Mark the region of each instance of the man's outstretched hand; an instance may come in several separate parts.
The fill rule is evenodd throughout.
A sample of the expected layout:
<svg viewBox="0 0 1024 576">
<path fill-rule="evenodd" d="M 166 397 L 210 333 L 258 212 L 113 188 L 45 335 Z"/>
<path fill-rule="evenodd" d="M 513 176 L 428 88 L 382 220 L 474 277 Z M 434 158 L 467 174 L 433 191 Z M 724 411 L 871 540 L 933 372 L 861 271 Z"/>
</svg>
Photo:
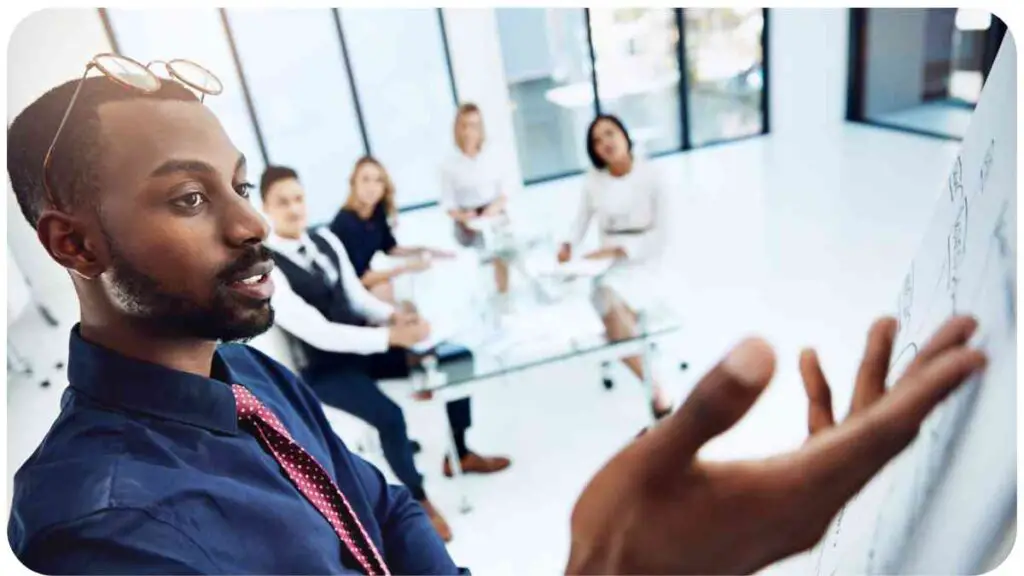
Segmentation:
<svg viewBox="0 0 1024 576">
<path fill-rule="evenodd" d="M 800 370 L 809 401 L 808 425 L 811 436 L 799 450 L 762 460 L 724 463 L 699 461 L 695 455 L 706 442 L 732 427 L 748 410 L 772 378 L 775 361 L 772 349 L 764 340 L 746 339 L 703 378 L 677 412 L 621 451 L 594 476 L 577 501 L 571 520 L 572 544 L 567 572 L 621 574 L 748 573 L 816 545 L 839 509 L 915 437 L 923 420 L 933 408 L 986 362 L 982 354 L 966 345 L 977 324 L 969 317 L 954 317 L 941 326 L 890 390 L 885 385 L 897 325 L 888 317 L 872 325 L 847 418 L 837 425 L 833 417 L 830 392 L 814 351 L 806 350 L 800 356 Z"/>
</svg>

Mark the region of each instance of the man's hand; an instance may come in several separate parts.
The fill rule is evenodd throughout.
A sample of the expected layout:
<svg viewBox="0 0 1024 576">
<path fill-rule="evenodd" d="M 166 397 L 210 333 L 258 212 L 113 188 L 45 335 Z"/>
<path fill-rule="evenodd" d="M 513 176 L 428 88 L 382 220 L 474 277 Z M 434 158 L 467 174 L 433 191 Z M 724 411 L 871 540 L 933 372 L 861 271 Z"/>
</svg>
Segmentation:
<svg viewBox="0 0 1024 576">
<path fill-rule="evenodd" d="M 420 317 L 414 305 L 408 302 L 404 301 L 399 303 L 397 308 L 390 318 L 389 325 L 397 326 L 413 324 L 419 321 Z"/>
<path fill-rule="evenodd" d="M 567 262 L 571 259 L 572 255 L 572 246 L 568 243 L 563 243 L 560 248 L 557 257 L 559 263 L 563 263 Z"/>
<path fill-rule="evenodd" d="M 391 327 L 389 335 L 389 344 L 396 347 L 409 348 L 426 339 L 430 333 L 430 324 L 421 318 L 411 322 L 397 323 Z"/>
<path fill-rule="evenodd" d="M 888 393 L 885 384 L 896 329 L 893 319 L 883 319 L 874 324 L 856 380 L 850 415 L 839 425 L 834 421 L 829 390 L 813 350 L 802 353 L 800 365 L 808 398 L 810 439 L 797 451 L 762 460 L 724 463 L 701 462 L 695 455 L 707 441 L 731 428 L 752 405 L 773 376 L 775 359 L 769 344 L 759 339 L 745 340 L 703 378 L 677 412 L 617 454 L 590 482 L 575 505 L 571 522 L 572 544 L 567 573 L 653 574 L 658 573 L 750 573 L 787 556 L 809 549 L 822 537 L 832 518 L 876 473 L 914 439 L 923 420 L 938 403 L 986 363 L 982 354 L 965 345 L 977 326 L 972 318 L 956 317 L 945 322 Z"/>
</svg>

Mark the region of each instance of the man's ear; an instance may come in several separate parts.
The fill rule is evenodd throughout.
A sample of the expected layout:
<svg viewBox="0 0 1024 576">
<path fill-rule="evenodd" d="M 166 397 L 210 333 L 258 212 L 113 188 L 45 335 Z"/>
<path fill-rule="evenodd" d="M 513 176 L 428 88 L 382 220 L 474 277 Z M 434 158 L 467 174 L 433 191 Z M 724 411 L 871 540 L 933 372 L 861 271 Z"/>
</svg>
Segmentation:
<svg viewBox="0 0 1024 576">
<path fill-rule="evenodd" d="M 44 248 L 53 260 L 76 275 L 86 279 L 95 279 L 106 270 L 105 260 L 89 237 L 85 223 L 76 217 L 54 210 L 45 210 L 38 220 L 36 228 L 37 236 Z"/>
</svg>

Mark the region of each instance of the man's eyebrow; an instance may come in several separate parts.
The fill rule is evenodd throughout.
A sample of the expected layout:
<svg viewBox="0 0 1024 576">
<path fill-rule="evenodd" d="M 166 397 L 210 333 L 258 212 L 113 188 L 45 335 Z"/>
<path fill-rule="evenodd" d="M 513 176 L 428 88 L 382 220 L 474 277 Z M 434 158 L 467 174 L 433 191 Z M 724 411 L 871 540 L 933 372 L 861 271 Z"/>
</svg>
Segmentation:
<svg viewBox="0 0 1024 576">
<path fill-rule="evenodd" d="M 165 162 L 151 172 L 150 177 L 159 177 L 182 172 L 208 174 L 212 174 L 216 173 L 216 169 L 209 163 L 201 160 L 191 159 L 172 159 Z M 247 163 L 244 153 L 239 155 L 234 171 L 235 175 L 246 167 Z"/>
<path fill-rule="evenodd" d="M 198 160 L 172 159 L 165 162 L 151 172 L 150 177 L 159 177 L 181 172 L 212 174 L 217 172 L 213 166 L 206 162 Z"/>
</svg>

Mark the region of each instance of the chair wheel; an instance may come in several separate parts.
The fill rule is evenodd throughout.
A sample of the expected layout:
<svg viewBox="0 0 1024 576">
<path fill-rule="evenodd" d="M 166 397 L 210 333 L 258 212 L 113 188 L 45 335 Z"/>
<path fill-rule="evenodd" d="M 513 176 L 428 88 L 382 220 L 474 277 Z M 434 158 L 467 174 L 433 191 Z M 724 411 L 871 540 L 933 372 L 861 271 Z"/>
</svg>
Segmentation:
<svg viewBox="0 0 1024 576">
<path fill-rule="evenodd" d="M 609 378 L 602 378 L 602 383 L 605 389 L 609 390 L 613 388 L 614 384 L 613 380 Z"/>
<path fill-rule="evenodd" d="M 41 383 L 41 387 L 46 388 L 47 388 L 50 386 L 50 382 L 47 378 L 47 380 L 43 380 Z"/>
</svg>

